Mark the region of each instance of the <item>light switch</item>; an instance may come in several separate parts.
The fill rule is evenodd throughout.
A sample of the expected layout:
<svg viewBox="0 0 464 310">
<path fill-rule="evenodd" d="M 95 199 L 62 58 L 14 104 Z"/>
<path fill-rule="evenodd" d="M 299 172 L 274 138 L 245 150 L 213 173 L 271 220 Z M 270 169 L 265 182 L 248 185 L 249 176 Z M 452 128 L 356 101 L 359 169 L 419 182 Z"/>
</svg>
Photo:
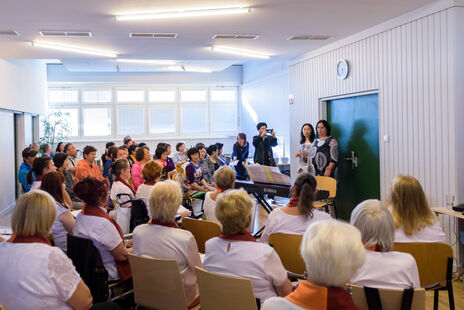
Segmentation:
<svg viewBox="0 0 464 310">
<path fill-rule="evenodd" d="M 384 135 L 383 139 L 385 143 L 389 143 L 390 141 L 390 136 L 388 135 Z"/>
</svg>

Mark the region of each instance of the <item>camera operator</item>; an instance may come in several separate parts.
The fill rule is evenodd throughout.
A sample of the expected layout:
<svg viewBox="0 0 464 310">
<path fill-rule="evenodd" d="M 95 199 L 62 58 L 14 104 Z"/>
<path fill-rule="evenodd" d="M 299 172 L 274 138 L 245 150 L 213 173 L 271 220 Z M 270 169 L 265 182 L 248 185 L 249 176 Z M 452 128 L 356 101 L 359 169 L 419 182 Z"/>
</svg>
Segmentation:
<svg viewBox="0 0 464 310">
<path fill-rule="evenodd" d="M 275 159 L 274 161 L 272 147 L 277 146 L 277 142 L 276 133 L 271 129 L 267 129 L 267 124 L 263 122 L 257 123 L 257 128 L 259 135 L 253 136 L 253 145 L 255 148 L 254 159 L 254 163 L 258 163 L 262 165 L 272 166 L 276 166 Z"/>
</svg>

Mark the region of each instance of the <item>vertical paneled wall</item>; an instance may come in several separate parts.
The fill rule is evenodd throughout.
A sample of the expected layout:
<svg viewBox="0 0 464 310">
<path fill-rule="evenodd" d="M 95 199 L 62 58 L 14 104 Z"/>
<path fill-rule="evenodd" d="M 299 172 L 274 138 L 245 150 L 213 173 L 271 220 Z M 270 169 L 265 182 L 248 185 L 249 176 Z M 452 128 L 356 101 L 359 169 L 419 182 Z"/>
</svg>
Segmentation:
<svg viewBox="0 0 464 310">
<path fill-rule="evenodd" d="M 457 102 L 455 96 L 457 86 L 455 75 L 455 53 L 456 10 L 463 9 L 454 7 L 405 23 L 405 24 L 382 32 L 289 66 L 289 77 L 290 93 L 294 94 L 295 104 L 291 107 L 290 116 L 292 127 L 291 144 L 294 149 L 298 143 L 297 131 L 302 123 L 309 121 L 314 124 L 322 115 L 320 107 L 321 99 L 334 96 L 360 93 L 377 89 L 379 96 L 379 117 L 381 196 L 384 201 L 391 181 L 398 173 L 412 175 L 419 179 L 433 205 L 443 205 L 447 194 L 455 195 L 456 199 L 464 200 L 464 197 L 458 197 L 457 172 L 458 168 L 456 147 L 458 136 L 455 114 Z M 346 59 L 350 65 L 349 77 L 345 80 L 339 80 L 336 75 L 336 62 L 342 58 Z M 443 219 L 445 229 L 449 230 L 448 219 Z M 384 142 L 384 135 L 390 136 L 390 143 Z M 457 119 L 462 123 L 462 117 Z"/>
</svg>

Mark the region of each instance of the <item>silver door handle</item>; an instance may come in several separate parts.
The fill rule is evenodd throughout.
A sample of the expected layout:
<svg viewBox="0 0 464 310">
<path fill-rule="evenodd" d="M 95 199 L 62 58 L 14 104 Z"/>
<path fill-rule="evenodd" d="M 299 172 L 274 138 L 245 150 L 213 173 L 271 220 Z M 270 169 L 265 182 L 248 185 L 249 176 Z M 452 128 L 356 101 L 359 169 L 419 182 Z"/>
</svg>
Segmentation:
<svg viewBox="0 0 464 310">
<path fill-rule="evenodd" d="M 351 157 L 347 158 L 344 158 L 344 159 L 352 162 L 352 169 L 356 168 L 358 163 L 358 160 L 356 156 L 355 157 L 355 152 L 353 151 L 351 151 Z"/>
</svg>

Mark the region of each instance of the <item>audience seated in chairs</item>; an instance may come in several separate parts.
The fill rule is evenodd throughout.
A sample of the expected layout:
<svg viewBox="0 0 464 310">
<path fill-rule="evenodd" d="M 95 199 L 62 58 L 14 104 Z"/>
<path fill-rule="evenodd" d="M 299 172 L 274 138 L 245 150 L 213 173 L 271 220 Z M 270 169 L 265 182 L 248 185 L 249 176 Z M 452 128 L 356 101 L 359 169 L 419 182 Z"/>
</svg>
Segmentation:
<svg viewBox="0 0 464 310">
<path fill-rule="evenodd" d="M 80 277 L 71 261 L 61 249 L 52 246 L 47 236 L 56 218 L 56 209 L 54 200 L 47 192 L 35 190 L 21 196 L 18 200 L 12 214 L 12 229 L 14 234 L 9 241 L 0 243 L 0 276 L 1 280 L 0 301 L 7 309 L 29 309 L 33 308 L 50 309 L 67 309 L 71 307 L 75 309 L 90 309 L 92 305 L 92 297 L 88 288 Z"/>
<path fill-rule="evenodd" d="M 135 152 L 138 147 L 138 145 L 134 143 L 133 142 L 127 149 L 128 154 L 127 159 L 129 163 L 131 170 L 136 161 L 135 156 Z"/>
<path fill-rule="evenodd" d="M 132 167 L 131 172 L 133 186 L 135 191 L 137 191 L 138 187 L 145 182 L 144 181 L 142 174 L 142 169 L 145 164 L 149 161 L 151 160 L 150 151 L 149 153 L 149 148 L 145 146 L 138 148 L 135 152 L 135 157 L 136 161 Z"/>
<path fill-rule="evenodd" d="M 147 224 L 140 225 L 135 228 L 133 234 L 133 253 L 138 255 L 177 260 L 184 285 L 187 302 L 190 306 L 198 303 L 198 289 L 195 272 L 195 266 L 201 267 L 202 265 L 196 242 L 192 234 L 186 230 L 180 229 L 174 221 L 177 210 L 182 200 L 182 194 L 179 186 L 175 181 L 168 180 L 166 181 L 157 183 L 154 187 L 150 200 L 150 213 L 152 217 L 151 221 Z"/>
<path fill-rule="evenodd" d="M 283 266 L 279 257 L 272 247 L 267 244 L 257 242 L 252 236 L 249 231 L 252 203 L 247 193 L 242 190 L 234 190 L 220 196 L 216 203 L 216 216 L 222 225 L 222 234 L 218 237 L 210 239 L 205 243 L 206 255 L 204 261 L 204 269 L 214 273 L 251 279 L 253 284 L 254 291 L 256 298 L 260 299 L 261 303 L 267 299 L 274 296 L 286 296 L 291 292 L 292 286 L 287 277 L 287 272 Z"/>
<path fill-rule="evenodd" d="M 217 148 L 218 153 L 217 158 L 221 163 L 221 165 L 226 165 L 227 163 L 226 158 L 223 154 L 223 148 L 224 144 L 218 142 L 218 143 L 215 144 Z"/>
<path fill-rule="evenodd" d="M 43 175 L 47 174 L 45 173 L 56 171 L 56 168 L 51 158 L 46 156 L 44 157 L 39 157 L 34 159 L 32 169 L 26 176 L 27 183 L 31 185 L 30 190 L 34 190 L 39 188 L 41 184 Z"/>
<path fill-rule="evenodd" d="M 23 161 L 20 166 L 18 173 L 18 180 L 22 187 L 22 191 L 26 194 L 29 190 L 30 192 L 31 184 L 28 184 L 26 177 L 28 173 L 32 170 L 33 163 L 35 158 L 37 158 L 37 156 L 38 152 L 29 147 L 27 147 L 22 151 L 22 155 Z"/>
<path fill-rule="evenodd" d="M 420 288 L 420 284 L 418 270 L 415 259 L 410 254 L 392 251 L 394 240 L 394 226 L 393 219 L 388 209 L 384 207 L 380 201 L 376 200 L 367 200 L 362 202 L 352 211 L 350 223 L 360 230 L 362 241 L 366 249 L 366 260 L 363 266 L 355 273 L 350 282 L 354 284 L 376 288 L 395 289 Z"/>
<path fill-rule="evenodd" d="M 114 180 L 113 181 L 113 176 L 111 173 L 111 166 L 113 162 L 117 160 L 116 158 L 117 158 L 118 153 L 121 154 L 121 158 L 123 158 L 124 151 L 114 146 L 110 146 L 107 151 L 107 155 L 108 159 L 105 163 L 103 167 L 103 174 L 102 172 L 103 177 L 107 179 L 109 181 L 110 185 L 111 186 Z"/>
<path fill-rule="evenodd" d="M 53 155 L 51 145 L 46 143 L 42 145 L 42 157 L 48 156 L 47 157 L 53 158 L 54 154 Z"/>
<path fill-rule="evenodd" d="M 197 143 L 196 147 L 199 153 L 200 159 L 199 164 L 201 168 L 203 179 L 209 184 L 213 184 L 213 176 L 214 170 L 212 171 L 209 169 L 208 164 L 206 160 L 207 158 L 206 156 L 207 154 L 205 146 L 203 143 Z"/>
<path fill-rule="evenodd" d="M 288 309 L 331 309 L 360 310 L 354 303 L 351 296 L 344 287 L 355 272 L 365 262 L 365 250 L 361 241 L 361 235 L 356 228 L 348 224 L 333 219 L 314 223 L 309 226 L 303 237 L 300 252 L 306 265 L 308 276 L 307 281 L 301 281 L 294 291 L 284 298 L 271 298 L 266 301 L 261 309 L 265 310 Z"/>
<path fill-rule="evenodd" d="M 210 145 L 207 149 L 208 158 L 206 160 L 208 167 L 212 174 L 217 170 L 223 165 L 223 163 L 218 157 L 218 150 L 216 145 Z"/>
<path fill-rule="evenodd" d="M 187 155 L 190 161 L 190 163 L 186 166 L 185 171 L 186 173 L 185 188 L 187 191 L 187 196 L 192 197 L 204 197 L 205 192 L 210 191 L 209 187 L 207 183 L 203 177 L 202 170 L 200 164 L 200 157 L 198 149 L 195 147 L 188 149 Z"/>
<path fill-rule="evenodd" d="M 57 153 L 64 152 L 64 148 L 65 146 L 64 142 L 58 142 L 55 152 L 55 156 L 56 154 Z"/>
<path fill-rule="evenodd" d="M 276 208 L 270 213 L 261 238 L 261 241 L 268 242 L 270 234 L 277 233 L 303 235 L 309 225 L 318 221 L 331 219 L 331 216 L 327 213 L 314 208 L 313 203 L 315 200 L 316 189 L 317 185 L 315 177 L 308 173 L 304 173 L 299 175 L 294 184 L 292 190 L 292 195 L 289 203 L 284 208 Z"/>
<path fill-rule="evenodd" d="M 433 213 L 430 208 L 426 197 L 421 185 L 418 180 L 410 176 L 398 175 L 392 182 L 390 191 L 387 203 L 392 213 L 396 229 L 395 234 L 395 243 L 426 242 L 441 242 L 446 243 L 446 236 L 441 227 L 437 217 Z"/>
<path fill-rule="evenodd" d="M 102 175 L 98 167 L 94 162 L 96 157 L 96 150 L 93 146 L 89 146 L 84 147 L 83 152 L 83 156 L 84 158 L 78 161 L 76 170 L 75 174 L 77 181 L 82 179 L 90 176 L 96 178 L 103 179 Z"/>
<path fill-rule="evenodd" d="M 143 165 L 142 174 L 144 181 L 144 183 L 140 185 L 137 190 L 135 198 L 143 200 L 147 208 L 148 213 L 151 217 L 149 205 L 150 196 L 156 183 L 160 181 L 162 167 L 160 163 L 152 160 Z"/>
<path fill-rule="evenodd" d="M 74 173 L 67 169 L 69 165 L 69 161 L 67 153 L 60 152 L 62 153 L 56 153 L 53 159 L 56 169 L 56 171 L 61 173 L 64 177 L 65 181 L 64 182 L 66 191 L 69 196 L 71 200 L 73 209 L 81 209 L 83 203 L 74 193 L 72 189 L 75 184 L 75 178 Z"/>
<path fill-rule="evenodd" d="M 128 181 L 130 178 L 130 169 L 128 161 L 125 159 L 120 159 L 112 164 L 111 172 L 116 177 L 112 185 L 110 195 L 110 199 L 114 201 L 118 200 L 121 204 L 135 197 L 136 193 L 132 186 Z M 124 234 L 129 233 L 130 228 L 130 224 L 131 204 L 127 202 L 126 204 L 117 206 L 116 209 L 116 220 L 120 227 L 121 227 Z M 118 198 L 118 194 L 127 194 L 122 196 Z"/>
<path fill-rule="evenodd" d="M 111 154 L 109 150 L 111 147 L 115 147 L 115 143 L 113 142 L 107 142 L 105 146 L 105 154 L 104 152 L 101 156 L 102 165 L 104 166 L 108 160 L 109 160 L 111 156 L 110 154 Z"/>
<path fill-rule="evenodd" d="M 174 170 L 170 170 L 170 168 L 167 161 L 168 157 L 168 150 L 165 143 L 159 143 L 155 151 L 155 155 L 156 159 L 155 161 L 161 164 L 163 168 L 161 176 L 161 180 L 163 181 L 165 180 L 173 178 L 171 177 L 177 172 Z"/>
<path fill-rule="evenodd" d="M 215 214 L 216 202 L 219 195 L 228 192 L 234 188 L 235 176 L 235 171 L 231 167 L 227 166 L 220 167 L 215 173 L 214 177 L 216 188 L 215 192 L 210 192 L 206 193 L 204 202 L 203 206 L 204 210 L 204 215 L 206 220 L 214 221 L 220 225 L 220 223 Z"/>
<path fill-rule="evenodd" d="M 185 144 L 184 142 L 180 142 L 176 144 L 176 149 L 177 153 L 174 154 L 172 158 L 173 158 L 174 165 L 179 163 L 182 164 L 188 161 L 188 158 L 186 152 Z"/>
<path fill-rule="evenodd" d="M 167 164 L 167 168 L 168 172 L 175 170 L 175 165 L 173 159 L 170 157 L 171 153 L 171 145 L 166 143 L 167 153 L 167 158 L 166 160 Z"/>
<path fill-rule="evenodd" d="M 67 170 L 71 171 L 74 175 L 75 175 L 77 167 L 77 151 L 75 147 L 72 143 L 68 143 L 65 145 L 64 152 L 69 155 L 68 156 L 69 164 Z"/>
<path fill-rule="evenodd" d="M 108 272 L 109 280 L 126 280 L 131 278 L 130 268 L 128 262 L 128 253 L 132 252 L 132 248 L 126 249 L 122 231 L 120 227 L 106 212 L 105 206 L 108 204 L 108 184 L 107 180 L 87 177 L 77 183 L 74 187 L 74 191 L 78 197 L 82 199 L 85 203 L 81 212 L 77 215 L 73 231 L 73 235 L 91 240 L 99 251 L 105 267 Z"/>
<path fill-rule="evenodd" d="M 73 216 L 70 210 L 72 206 L 71 200 L 65 189 L 65 179 L 62 173 L 58 172 L 51 172 L 44 175 L 43 178 L 40 189 L 50 194 L 55 199 L 56 217 L 51 229 L 51 230 L 56 246 L 63 250 L 65 254 L 67 250 L 67 233 L 72 234 L 75 221 Z M 57 154 L 63 154 L 62 152 Z"/>
</svg>

